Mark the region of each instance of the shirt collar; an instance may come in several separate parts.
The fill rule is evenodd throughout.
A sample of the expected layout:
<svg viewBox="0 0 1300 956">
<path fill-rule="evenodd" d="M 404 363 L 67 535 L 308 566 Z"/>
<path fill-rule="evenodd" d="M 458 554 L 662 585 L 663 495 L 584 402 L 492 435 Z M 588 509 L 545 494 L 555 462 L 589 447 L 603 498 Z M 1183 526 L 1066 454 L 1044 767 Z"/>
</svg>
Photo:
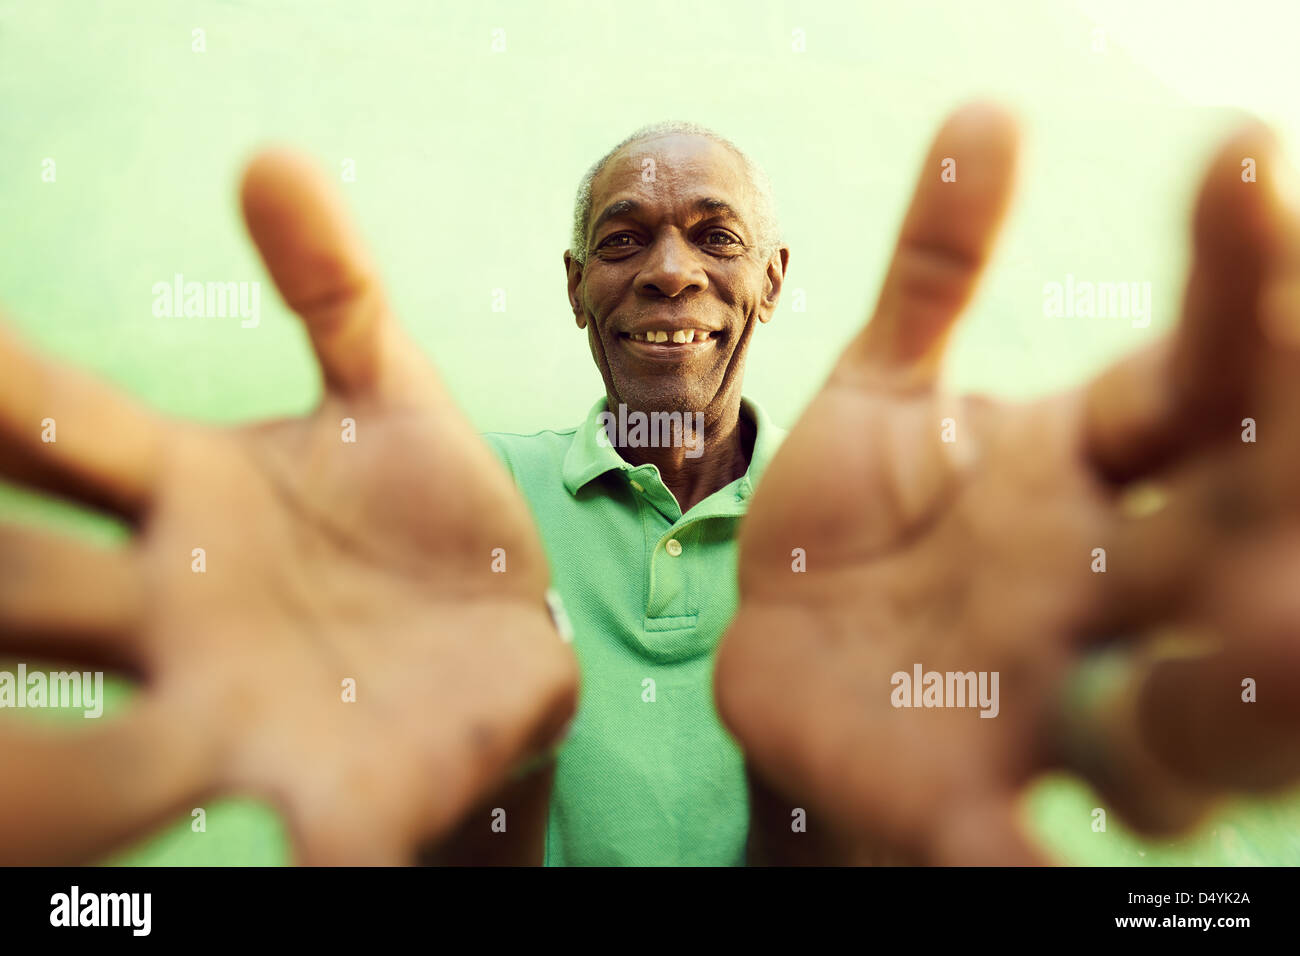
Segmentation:
<svg viewBox="0 0 1300 956">
<path fill-rule="evenodd" d="M 632 471 L 635 466 L 625 460 L 607 440 L 603 442 L 598 437 L 602 428 L 599 415 L 607 410 L 607 398 L 601 397 L 594 404 L 577 428 L 563 465 L 563 479 L 566 489 L 574 495 L 589 482 L 611 470 Z M 742 414 L 747 414 L 756 427 L 756 434 L 748 471 L 738 482 L 737 495 L 743 500 L 747 500 L 787 432 L 775 426 L 759 404 L 748 398 L 741 397 Z"/>
</svg>

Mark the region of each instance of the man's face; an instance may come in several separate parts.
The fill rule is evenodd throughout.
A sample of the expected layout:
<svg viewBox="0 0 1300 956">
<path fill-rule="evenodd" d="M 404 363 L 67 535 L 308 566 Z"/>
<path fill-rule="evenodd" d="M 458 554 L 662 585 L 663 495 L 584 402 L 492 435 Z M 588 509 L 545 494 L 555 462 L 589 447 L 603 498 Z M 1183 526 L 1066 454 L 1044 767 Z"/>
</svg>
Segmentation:
<svg viewBox="0 0 1300 956">
<path fill-rule="evenodd" d="M 565 253 L 570 299 L 578 327 L 587 329 L 590 347 L 613 405 L 624 402 L 630 410 L 704 412 L 706 421 L 716 421 L 738 403 L 748 342 L 758 322 L 770 320 L 778 298 L 789 250 L 762 255 L 753 192 L 741 160 L 726 148 L 702 136 L 670 134 L 631 143 L 609 160 L 593 182 L 587 262 L 584 266 Z"/>
</svg>

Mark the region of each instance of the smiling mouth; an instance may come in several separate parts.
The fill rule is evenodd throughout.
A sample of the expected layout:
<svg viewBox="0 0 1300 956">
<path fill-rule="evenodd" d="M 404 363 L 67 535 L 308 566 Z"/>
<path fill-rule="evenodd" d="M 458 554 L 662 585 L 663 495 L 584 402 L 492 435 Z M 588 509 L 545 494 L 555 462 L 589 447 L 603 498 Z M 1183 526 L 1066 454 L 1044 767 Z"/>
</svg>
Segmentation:
<svg viewBox="0 0 1300 956">
<path fill-rule="evenodd" d="M 620 333 L 620 336 L 631 340 L 653 344 L 689 344 L 708 341 L 714 337 L 716 333 L 708 330 L 698 329 L 663 329 L 629 333 Z"/>
<path fill-rule="evenodd" d="M 721 333 L 709 330 L 697 329 L 662 329 L 631 333 L 623 332 L 618 333 L 620 339 L 624 341 L 633 352 L 648 356 L 660 356 L 666 358 L 696 353 L 700 350 L 712 347 Z"/>
</svg>

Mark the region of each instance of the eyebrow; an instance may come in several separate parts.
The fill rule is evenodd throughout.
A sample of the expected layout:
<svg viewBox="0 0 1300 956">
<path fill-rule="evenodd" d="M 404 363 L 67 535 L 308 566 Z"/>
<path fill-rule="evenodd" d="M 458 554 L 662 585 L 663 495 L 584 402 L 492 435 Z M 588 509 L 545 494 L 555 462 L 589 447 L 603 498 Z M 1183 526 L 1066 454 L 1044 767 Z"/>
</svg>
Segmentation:
<svg viewBox="0 0 1300 956">
<path fill-rule="evenodd" d="M 602 211 L 593 223 L 589 232 L 589 239 L 596 234 L 602 225 L 611 219 L 626 216 L 633 216 L 644 210 L 643 205 L 635 200 L 624 199 L 613 202 Z M 746 221 L 729 203 L 709 196 L 695 201 L 694 209 L 716 216 L 727 217 L 742 223 Z"/>
</svg>

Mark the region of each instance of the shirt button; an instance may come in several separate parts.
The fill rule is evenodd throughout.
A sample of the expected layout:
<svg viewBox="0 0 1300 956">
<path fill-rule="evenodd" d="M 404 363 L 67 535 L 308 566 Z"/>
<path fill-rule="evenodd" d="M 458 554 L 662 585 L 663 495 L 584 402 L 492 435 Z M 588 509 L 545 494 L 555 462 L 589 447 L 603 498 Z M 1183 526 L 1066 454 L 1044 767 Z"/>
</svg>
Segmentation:
<svg viewBox="0 0 1300 956">
<path fill-rule="evenodd" d="M 633 489 L 638 492 L 644 492 L 643 486 L 634 480 L 630 480 L 630 484 Z"/>
<path fill-rule="evenodd" d="M 667 541 L 666 546 L 666 550 L 669 555 L 675 557 L 680 556 L 683 549 L 681 544 L 677 539 L 673 538 Z"/>
</svg>

